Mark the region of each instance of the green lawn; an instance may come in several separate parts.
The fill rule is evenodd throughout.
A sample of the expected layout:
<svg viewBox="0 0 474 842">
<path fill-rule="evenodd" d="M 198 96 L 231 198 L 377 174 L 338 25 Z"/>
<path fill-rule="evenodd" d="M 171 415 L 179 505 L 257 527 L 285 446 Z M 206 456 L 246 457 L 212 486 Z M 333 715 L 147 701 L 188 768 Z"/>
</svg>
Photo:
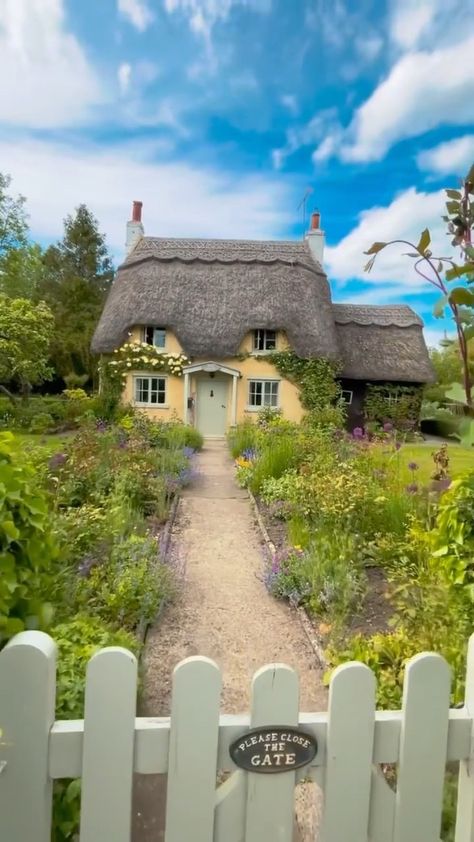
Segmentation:
<svg viewBox="0 0 474 842">
<path fill-rule="evenodd" d="M 410 483 L 413 474 L 408 468 L 408 463 L 415 462 L 420 468 L 415 472 L 417 480 L 424 484 L 429 482 L 435 466 L 431 454 L 440 448 L 436 442 L 429 444 L 408 444 L 403 446 L 399 452 L 400 465 L 403 477 Z M 474 471 L 474 448 L 469 449 L 462 447 L 457 443 L 448 444 L 448 455 L 450 460 L 449 475 L 454 479 L 468 470 Z"/>
<path fill-rule="evenodd" d="M 52 454 L 61 450 L 65 444 L 70 441 L 74 433 L 52 434 L 32 434 L 19 432 L 12 430 L 19 447 L 25 448 L 27 450 L 33 447 L 39 447 L 48 455 Z"/>
</svg>

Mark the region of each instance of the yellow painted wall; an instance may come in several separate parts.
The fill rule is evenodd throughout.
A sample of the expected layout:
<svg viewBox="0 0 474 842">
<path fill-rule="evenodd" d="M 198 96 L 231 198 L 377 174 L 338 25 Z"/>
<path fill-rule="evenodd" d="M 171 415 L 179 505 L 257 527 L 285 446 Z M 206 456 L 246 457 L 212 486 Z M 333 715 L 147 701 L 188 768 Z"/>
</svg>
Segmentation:
<svg viewBox="0 0 474 842">
<path fill-rule="evenodd" d="M 280 380 L 279 401 L 283 416 L 289 420 L 299 422 L 304 413 L 296 386 L 284 379 L 270 362 L 265 359 L 265 353 L 258 353 L 244 359 L 230 358 L 214 360 L 241 373 L 237 386 L 237 423 L 241 423 L 245 420 L 255 420 L 258 414 L 257 410 L 248 409 L 249 380 L 266 378 Z M 184 378 L 167 375 L 167 407 L 152 407 L 136 406 L 151 418 L 159 420 L 170 420 L 177 417 L 182 420 L 184 409 Z M 156 371 L 141 371 L 130 372 L 127 378 L 123 396 L 125 402 L 133 403 L 133 376 L 158 375 Z M 167 330 L 165 353 L 182 353 L 183 349 L 177 339 L 171 332 Z M 243 338 L 239 353 L 251 353 L 253 336 L 250 332 Z M 277 336 L 277 350 L 283 350 L 289 346 L 284 332 L 279 332 Z M 138 327 L 132 329 L 129 341 L 142 341 L 142 328 Z M 228 376 L 228 426 L 230 423 L 232 378 Z M 190 396 L 196 396 L 198 373 L 190 378 Z M 209 362 L 209 359 L 193 359 L 192 364 Z"/>
</svg>

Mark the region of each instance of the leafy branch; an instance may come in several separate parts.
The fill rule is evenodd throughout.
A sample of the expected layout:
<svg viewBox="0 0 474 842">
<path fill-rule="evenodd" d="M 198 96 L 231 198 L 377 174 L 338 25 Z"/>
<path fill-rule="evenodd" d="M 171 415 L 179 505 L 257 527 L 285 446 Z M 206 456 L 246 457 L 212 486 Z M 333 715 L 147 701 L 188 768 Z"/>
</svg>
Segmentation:
<svg viewBox="0 0 474 842">
<path fill-rule="evenodd" d="M 473 382 L 470 374 L 468 344 L 474 336 L 474 291 L 468 287 L 474 283 L 474 248 L 472 244 L 472 233 L 474 226 L 474 202 L 470 199 L 474 193 L 474 163 L 463 182 L 461 190 L 447 189 L 446 215 L 442 217 L 447 224 L 448 231 L 453 237 L 451 245 L 461 250 L 462 263 L 457 263 L 450 257 L 435 257 L 430 249 L 431 235 L 428 228 L 424 229 L 417 244 L 405 239 L 396 239 L 386 242 L 375 242 L 366 253 L 370 258 L 364 270 L 370 272 L 379 253 L 389 246 L 396 245 L 405 245 L 411 250 L 404 254 L 414 260 L 414 271 L 424 280 L 439 291 L 441 295 L 434 308 L 434 317 L 443 318 L 448 308 L 454 321 L 462 367 L 463 384 L 453 384 L 449 395 L 453 400 L 465 404 L 468 414 L 472 416 L 473 400 Z M 461 279 L 461 285 L 450 287 L 451 283 Z"/>
</svg>

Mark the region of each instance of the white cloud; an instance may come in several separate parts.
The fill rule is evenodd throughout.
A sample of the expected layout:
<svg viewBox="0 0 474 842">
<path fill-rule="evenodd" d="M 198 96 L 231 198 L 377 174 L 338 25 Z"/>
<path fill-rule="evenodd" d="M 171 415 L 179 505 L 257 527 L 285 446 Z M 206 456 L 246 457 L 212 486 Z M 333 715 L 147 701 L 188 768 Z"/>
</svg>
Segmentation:
<svg viewBox="0 0 474 842">
<path fill-rule="evenodd" d="M 89 113 L 91 106 L 98 103 L 103 96 L 97 79 L 79 42 L 65 27 L 64 0 L 0 0 L 0 122 L 9 125 L 19 125 L 36 128 L 47 128 L 71 125 L 84 120 Z"/>
<path fill-rule="evenodd" d="M 285 94 L 280 97 L 280 102 L 292 115 L 296 115 L 298 112 L 298 102 L 296 96 L 292 94 Z"/>
<path fill-rule="evenodd" d="M 445 225 L 441 218 L 444 208 L 445 197 L 443 191 L 428 193 L 418 191 L 412 187 L 397 195 L 388 206 L 371 208 L 363 211 L 355 228 L 335 246 L 325 248 L 325 259 L 330 279 L 342 285 L 354 278 L 363 278 L 368 283 L 376 284 L 382 282 L 415 292 L 429 289 L 427 283 L 417 275 L 413 267 L 413 260 L 402 255 L 411 250 L 406 245 L 396 244 L 379 253 L 370 274 L 364 273 L 363 269 L 369 258 L 365 253 L 375 241 L 407 240 L 416 244 L 423 229 L 427 227 L 431 230 L 433 253 L 445 256 L 454 253 L 449 241 L 445 234 Z"/>
<path fill-rule="evenodd" d="M 209 47 L 212 31 L 217 22 L 226 21 L 234 7 L 239 6 L 258 12 L 266 12 L 270 9 L 272 0 L 164 0 L 165 10 L 170 14 L 178 12 L 182 14 L 187 18 L 189 27 L 195 34 L 203 37 Z"/>
<path fill-rule="evenodd" d="M 414 52 L 405 54 L 395 64 L 387 77 L 357 111 L 348 129 L 344 132 L 345 142 L 338 146 L 340 157 L 347 161 L 366 161 L 381 160 L 392 145 L 403 139 L 420 135 L 440 125 L 460 125 L 472 122 L 474 91 L 474 75 L 472 71 L 472 56 L 474 52 L 474 35 L 457 44 L 429 52 Z"/>
<path fill-rule="evenodd" d="M 147 4 L 146 0 L 118 0 L 118 10 L 121 15 L 129 21 L 131 25 L 135 27 L 140 32 L 144 32 L 150 25 L 153 21 L 154 17 Z"/>
<path fill-rule="evenodd" d="M 421 152 L 417 158 L 417 163 L 420 169 L 426 170 L 436 174 L 455 174 L 462 177 L 467 173 L 471 165 L 474 161 L 474 134 L 470 134 L 442 143 L 431 149 Z"/>
<path fill-rule="evenodd" d="M 98 218 L 111 246 L 117 255 L 122 255 L 126 221 L 130 212 L 130 203 L 134 198 L 144 201 L 144 222 L 147 233 L 159 236 L 203 236 L 241 238 L 269 238 L 282 236 L 291 219 L 286 210 L 290 205 L 286 184 L 282 180 L 256 174 L 243 176 L 209 168 L 197 167 L 187 161 L 157 162 L 150 160 L 150 147 L 129 145 L 105 148 L 95 146 L 79 149 L 73 142 L 70 146 L 18 138 L 10 143 L 0 142 L 0 160 L 7 160 L 15 190 L 27 196 L 31 228 L 34 236 L 49 240 L 61 235 L 63 217 L 81 202 L 87 203 Z"/>
<path fill-rule="evenodd" d="M 129 90 L 131 81 L 132 73 L 132 66 L 128 63 L 122 63 L 119 67 L 117 73 L 120 91 L 122 94 L 126 94 Z"/>
<path fill-rule="evenodd" d="M 448 330 L 440 329 L 436 329 L 425 327 L 424 330 L 424 335 L 426 343 L 429 348 L 435 348 L 439 347 L 441 341 L 447 338 L 452 339 L 455 335 L 452 331 L 452 326 L 448 325 Z"/>
<path fill-rule="evenodd" d="M 431 22 L 436 11 L 436 0 L 395 0 L 393 6 L 393 10 L 391 22 L 391 34 L 392 40 L 405 50 L 414 47 L 418 42 L 421 36 Z"/>
<path fill-rule="evenodd" d="M 286 143 L 282 148 L 272 150 L 273 165 L 277 169 L 281 168 L 286 158 L 302 147 L 307 146 L 321 140 L 327 136 L 335 139 L 337 131 L 337 109 L 332 107 L 327 109 L 322 110 L 306 124 L 292 127 L 286 132 Z"/>
<path fill-rule="evenodd" d="M 393 44 L 402 51 L 418 48 L 423 45 L 430 45 L 445 46 L 451 43 L 458 42 L 462 35 L 472 34 L 473 28 L 473 18 L 466 11 L 466 0 L 451 0 L 447 3 L 443 0 L 391 0 L 389 12 L 389 35 Z"/>
</svg>

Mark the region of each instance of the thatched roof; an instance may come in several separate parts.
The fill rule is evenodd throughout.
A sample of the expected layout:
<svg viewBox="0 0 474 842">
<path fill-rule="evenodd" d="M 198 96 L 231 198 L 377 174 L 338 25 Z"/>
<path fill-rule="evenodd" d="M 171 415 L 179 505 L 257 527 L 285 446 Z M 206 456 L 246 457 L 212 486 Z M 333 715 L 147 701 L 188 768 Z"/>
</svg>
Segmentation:
<svg viewBox="0 0 474 842">
<path fill-rule="evenodd" d="M 372 381 L 396 381 L 423 383 L 434 381 L 434 374 L 423 335 L 423 322 L 411 308 L 405 305 L 393 306 L 362 306 L 347 304 L 334 304 L 333 309 L 340 351 L 343 362 L 342 376 L 347 378 Z"/>
<path fill-rule="evenodd" d="M 119 269 L 94 336 L 92 348 L 96 352 L 109 352 L 122 343 L 133 324 L 154 324 L 166 327 L 174 332 L 188 356 L 222 358 L 236 355 L 245 334 L 255 328 L 281 329 L 285 331 L 295 352 L 301 356 L 324 356 L 337 359 L 338 351 L 328 281 L 319 264 L 313 260 L 309 247 L 305 242 L 266 242 L 211 240 L 169 240 L 144 237 Z"/>
<path fill-rule="evenodd" d="M 424 382 L 432 379 L 432 371 L 423 337 L 421 319 L 407 306 L 372 307 L 331 303 L 329 284 L 320 264 L 313 259 L 308 243 L 304 241 L 245 241 L 145 238 L 141 239 L 118 271 L 93 339 L 92 348 L 95 353 L 108 353 L 121 345 L 134 325 L 156 324 L 174 332 L 189 357 L 224 358 L 236 355 L 246 332 L 257 328 L 284 329 L 295 352 L 302 357 L 343 358 L 345 377 L 364 380 L 400 380 L 410 382 Z"/>
</svg>

